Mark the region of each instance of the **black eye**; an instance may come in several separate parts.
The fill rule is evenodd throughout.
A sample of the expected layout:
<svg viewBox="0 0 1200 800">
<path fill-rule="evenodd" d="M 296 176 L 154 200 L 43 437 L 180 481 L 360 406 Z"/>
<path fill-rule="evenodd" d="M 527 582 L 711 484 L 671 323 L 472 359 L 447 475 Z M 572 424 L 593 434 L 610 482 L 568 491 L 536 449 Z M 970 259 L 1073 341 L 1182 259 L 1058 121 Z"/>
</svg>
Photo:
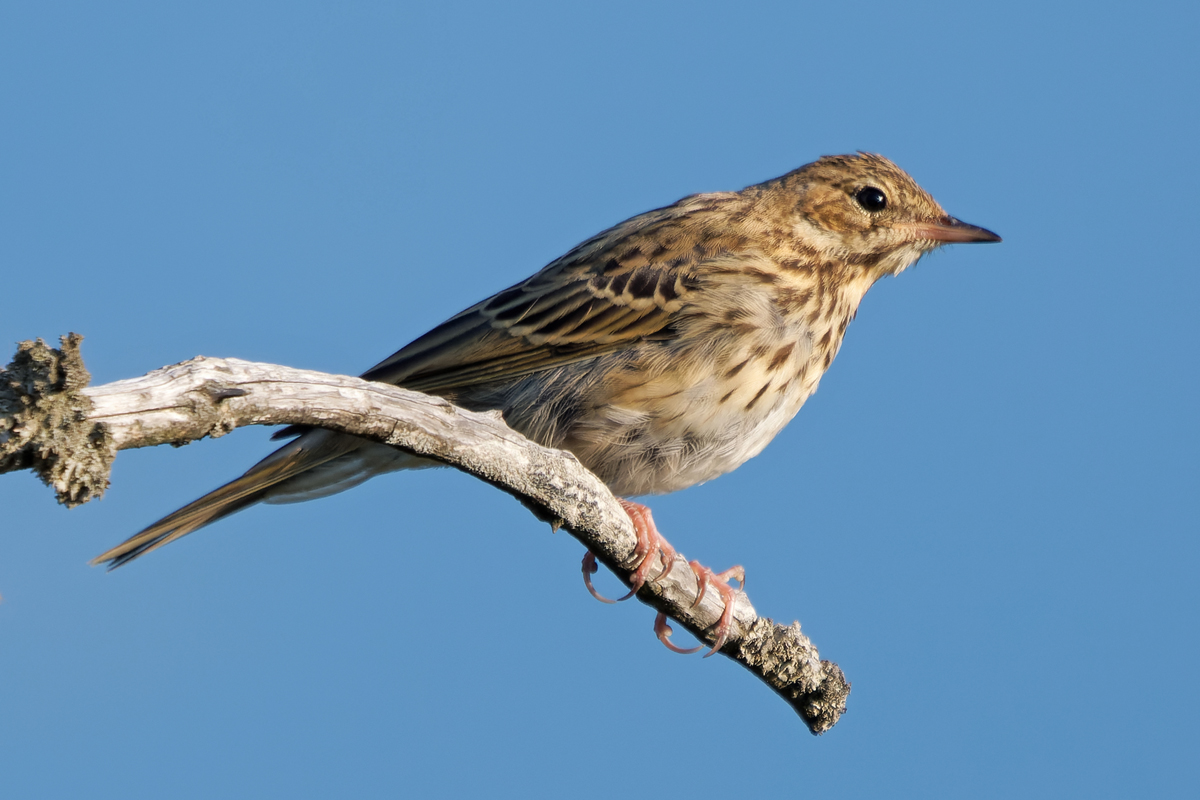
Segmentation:
<svg viewBox="0 0 1200 800">
<path fill-rule="evenodd" d="M 854 197 L 858 204 L 866 211 L 872 213 L 876 213 L 884 210 L 887 205 L 887 199 L 882 190 L 872 186 L 868 186 L 862 188 L 855 192 Z"/>
</svg>

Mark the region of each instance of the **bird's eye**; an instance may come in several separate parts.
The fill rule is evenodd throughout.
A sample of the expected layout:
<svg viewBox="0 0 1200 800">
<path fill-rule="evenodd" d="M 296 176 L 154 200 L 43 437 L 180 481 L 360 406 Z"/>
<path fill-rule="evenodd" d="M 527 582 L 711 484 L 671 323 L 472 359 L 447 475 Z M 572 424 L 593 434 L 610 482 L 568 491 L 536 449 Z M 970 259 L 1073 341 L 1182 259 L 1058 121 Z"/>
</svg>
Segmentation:
<svg viewBox="0 0 1200 800">
<path fill-rule="evenodd" d="M 872 213 L 882 212 L 887 207 L 887 198 L 883 191 L 873 186 L 868 186 L 862 188 L 855 192 L 854 197 L 858 204 L 866 211 Z"/>
</svg>

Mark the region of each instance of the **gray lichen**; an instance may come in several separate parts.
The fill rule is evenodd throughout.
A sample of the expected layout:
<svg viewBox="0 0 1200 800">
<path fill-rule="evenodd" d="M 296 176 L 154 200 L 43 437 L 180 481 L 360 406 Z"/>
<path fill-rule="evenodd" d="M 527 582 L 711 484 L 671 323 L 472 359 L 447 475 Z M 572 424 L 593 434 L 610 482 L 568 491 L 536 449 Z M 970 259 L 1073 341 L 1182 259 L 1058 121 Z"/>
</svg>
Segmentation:
<svg viewBox="0 0 1200 800">
<path fill-rule="evenodd" d="M 60 338 L 61 349 L 50 348 L 43 340 L 21 342 L 13 360 L 0 374 L 0 472 L 31 468 L 55 492 L 60 503 L 72 507 L 102 495 L 109 485 L 109 473 L 115 454 L 103 425 L 87 420 L 93 404 L 80 391 L 89 384 L 90 376 L 83 363 L 79 348 L 83 336 L 72 334 Z"/>
</svg>

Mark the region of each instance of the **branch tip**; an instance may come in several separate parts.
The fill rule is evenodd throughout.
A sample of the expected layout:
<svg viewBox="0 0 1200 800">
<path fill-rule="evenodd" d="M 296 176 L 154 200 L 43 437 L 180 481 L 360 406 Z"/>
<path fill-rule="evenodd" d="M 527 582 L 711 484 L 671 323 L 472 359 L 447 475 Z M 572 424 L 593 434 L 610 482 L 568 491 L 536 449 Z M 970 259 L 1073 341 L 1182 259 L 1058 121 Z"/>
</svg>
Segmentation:
<svg viewBox="0 0 1200 800">
<path fill-rule="evenodd" d="M 111 465 L 116 453 L 104 425 L 89 419 L 92 409 L 92 402 L 83 392 L 90 382 L 90 375 L 84 365 L 80 352 L 81 335 L 73 333 L 60 338 L 61 349 L 50 348 L 42 339 L 21 342 L 11 363 L 0 372 L 0 472 L 29 469 L 54 490 L 60 503 L 72 507 L 101 496 L 108 487 Z"/>
</svg>

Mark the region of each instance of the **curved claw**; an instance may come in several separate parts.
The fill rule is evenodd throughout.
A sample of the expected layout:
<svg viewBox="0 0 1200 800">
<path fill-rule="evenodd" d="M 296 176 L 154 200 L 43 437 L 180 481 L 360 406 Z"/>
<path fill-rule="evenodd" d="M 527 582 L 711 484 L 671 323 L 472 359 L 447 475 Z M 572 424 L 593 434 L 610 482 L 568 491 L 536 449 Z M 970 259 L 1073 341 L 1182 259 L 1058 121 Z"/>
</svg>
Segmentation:
<svg viewBox="0 0 1200 800">
<path fill-rule="evenodd" d="M 585 555 L 582 561 L 582 571 L 586 588 L 593 597 L 601 602 L 608 604 L 613 604 L 629 599 L 635 592 L 631 591 L 622 597 L 614 600 L 601 595 L 593 586 L 591 578 L 598 570 L 598 566 L 595 555 L 589 550 Z"/>
<path fill-rule="evenodd" d="M 691 607 L 693 609 L 699 606 L 705 595 L 708 583 L 704 574 L 707 570 L 710 574 L 712 572 L 695 560 L 692 560 L 687 563 L 696 578 L 698 586 L 697 596 Z"/>
<path fill-rule="evenodd" d="M 693 608 L 700 604 L 708 585 L 713 585 L 721 596 L 724 607 L 720 618 L 714 627 L 715 642 L 712 648 L 704 657 L 709 657 L 721 649 L 727 641 L 732 626 L 734 602 L 738 591 L 743 591 L 745 583 L 745 572 L 741 566 L 735 566 L 720 573 L 715 573 L 710 569 L 693 560 L 688 563 L 698 582 L 697 597 L 693 604 Z M 727 582 L 732 579 L 739 580 L 739 588 L 735 591 Z"/>
<path fill-rule="evenodd" d="M 677 556 L 676 552 L 667 540 L 659 533 L 649 510 L 646 506 L 623 499 L 619 499 L 619 503 L 629 516 L 638 538 L 634 553 L 640 557 L 638 565 L 630 577 L 631 594 L 636 594 L 649 579 L 649 574 L 654 562 L 653 554 L 657 552 L 661 570 L 656 578 L 661 578 L 669 572 Z"/>
<path fill-rule="evenodd" d="M 709 657 L 717 652 L 723 647 L 727 640 L 732 620 L 733 596 L 730 588 L 730 596 L 725 603 L 725 608 L 719 621 L 716 626 L 717 638 L 713 645 L 712 649 L 703 656 L 705 658 Z"/>
<path fill-rule="evenodd" d="M 615 600 L 604 597 L 595 590 L 591 578 L 598 570 L 595 555 L 589 551 L 583 558 L 582 569 L 585 585 L 591 595 L 599 601 L 610 604 L 626 600 L 633 596 L 650 580 L 649 575 L 655 561 L 659 562 L 661 570 L 654 580 L 659 580 L 670 571 L 678 554 L 658 531 L 648 507 L 620 498 L 619 503 L 629 516 L 637 536 L 634 554 L 638 557 L 637 565 L 629 579 L 631 590 L 624 596 Z M 737 591 L 744 590 L 745 572 L 739 565 L 718 574 L 695 561 L 689 561 L 689 566 L 696 577 L 698 588 L 693 608 L 701 604 L 709 584 L 713 585 L 721 596 L 724 607 L 720 618 L 713 628 L 714 643 L 706 658 L 717 652 L 727 643 L 733 622 L 733 609 Z M 672 631 L 663 613 L 658 613 L 654 627 L 657 637 L 669 649 L 680 654 L 692 654 L 704 648 L 703 644 L 690 648 L 680 648 L 669 641 Z M 730 579 L 739 580 L 739 589 L 735 590 L 727 584 Z"/>
<path fill-rule="evenodd" d="M 731 568 L 717 576 L 720 579 L 726 581 L 730 578 L 738 579 L 739 583 L 738 591 L 744 592 L 745 582 L 745 573 L 744 568 L 739 565 Z M 726 575 L 730 577 L 722 577 Z"/>
<path fill-rule="evenodd" d="M 682 648 L 672 643 L 669 639 L 673 632 L 672 628 L 665 622 L 667 618 L 664 612 L 659 612 L 656 617 L 654 628 L 657 637 L 667 648 L 676 653 L 687 655 L 695 653 L 704 648 L 703 644 L 690 648 Z"/>
</svg>

